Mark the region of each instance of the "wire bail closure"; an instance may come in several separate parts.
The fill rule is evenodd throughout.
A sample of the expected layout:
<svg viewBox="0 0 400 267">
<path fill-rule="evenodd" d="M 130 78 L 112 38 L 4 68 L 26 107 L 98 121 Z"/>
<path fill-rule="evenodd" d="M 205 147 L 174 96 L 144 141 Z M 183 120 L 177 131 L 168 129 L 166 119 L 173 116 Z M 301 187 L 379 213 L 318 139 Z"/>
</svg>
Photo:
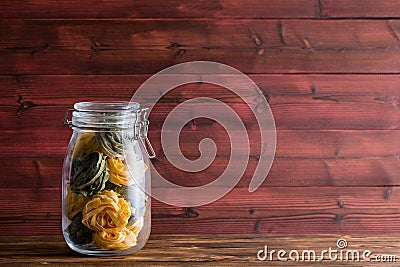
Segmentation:
<svg viewBox="0 0 400 267">
<path fill-rule="evenodd" d="M 72 120 L 70 120 L 67 118 L 71 115 L 72 117 L 72 111 L 73 113 L 74 109 L 68 109 L 65 114 L 63 120 L 63 122 L 62 122 L 64 126 L 68 127 L 72 127 Z"/>
<path fill-rule="evenodd" d="M 155 152 L 149 140 L 147 135 L 149 122 L 146 116 L 148 112 L 149 108 L 143 108 L 145 109 L 137 110 L 136 113 L 136 117 L 134 127 L 134 137 L 135 139 L 140 141 L 147 154 L 149 158 L 155 158 L 156 156 Z"/>
</svg>

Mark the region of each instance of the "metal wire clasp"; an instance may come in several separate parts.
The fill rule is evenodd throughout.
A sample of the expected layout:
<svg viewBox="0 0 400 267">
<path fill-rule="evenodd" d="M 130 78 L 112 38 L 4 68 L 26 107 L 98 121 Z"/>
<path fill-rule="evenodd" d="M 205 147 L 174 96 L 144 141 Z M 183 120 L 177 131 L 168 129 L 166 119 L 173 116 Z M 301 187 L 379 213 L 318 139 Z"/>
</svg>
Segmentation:
<svg viewBox="0 0 400 267">
<path fill-rule="evenodd" d="M 68 119 L 69 115 L 73 113 L 72 112 L 75 110 L 73 109 L 68 109 L 65 114 L 63 120 L 63 125 L 67 127 L 71 127 L 72 125 L 72 121 Z"/>
<path fill-rule="evenodd" d="M 149 121 L 148 121 L 146 116 L 148 111 L 148 107 L 144 109 L 138 110 L 136 111 L 136 115 L 134 127 L 134 133 L 135 139 L 138 139 L 141 143 L 147 154 L 149 158 L 155 158 L 156 156 L 155 152 L 147 136 L 148 130 Z"/>
</svg>

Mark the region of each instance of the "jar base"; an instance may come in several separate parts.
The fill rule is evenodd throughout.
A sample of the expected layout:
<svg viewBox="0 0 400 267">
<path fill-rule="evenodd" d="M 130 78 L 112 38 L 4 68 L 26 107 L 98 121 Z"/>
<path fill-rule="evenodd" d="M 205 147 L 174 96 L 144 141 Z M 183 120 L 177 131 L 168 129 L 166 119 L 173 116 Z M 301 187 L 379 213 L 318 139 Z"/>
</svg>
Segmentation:
<svg viewBox="0 0 400 267">
<path fill-rule="evenodd" d="M 127 255 L 132 254 L 141 249 L 145 246 L 146 242 L 140 241 L 137 245 L 127 249 L 119 250 L 104 250 L 95 248 L 92 244 L 78 245 L 73 243 L 70 239 L 68 235 L 64 233 L 64 238 L 69 247 L 69 248 L 78 253 L 83 255 L 94 256 L 104 256 L 102 257 L 110 256 Z M 146 241 L 148 240 L 143 240 Z"/>
</svg>

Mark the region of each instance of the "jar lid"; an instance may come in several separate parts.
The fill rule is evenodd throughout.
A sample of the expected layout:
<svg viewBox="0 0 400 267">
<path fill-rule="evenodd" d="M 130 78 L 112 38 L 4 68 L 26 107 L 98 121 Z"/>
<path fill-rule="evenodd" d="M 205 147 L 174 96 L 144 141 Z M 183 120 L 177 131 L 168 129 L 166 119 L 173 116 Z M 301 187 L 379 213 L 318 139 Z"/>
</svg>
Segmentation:
<svg viewBox="0 0 400 267">
<path fill-rule="evenodd" d="M 76 111 L 87 112 L 106 112 L 104 113 L 112 112 L 131 111 L 135 111 L 139 109 L 140 108 L 140 104 L 136 102 L 117 101 L 111 102 L 96 101 L 93 101 L 89 102 L 79 102 L 74 104 L 74 110 Z"/>
<path fill-rule="evenodd" d="M 135 127 L 135 123 L 142 119 L 139 115 L 140 111 L 140 104 L 135 102 L 117 101 L 111 102 L 93 101 L 91 102 L 79 102 L 74 104 L 74 108 L 72 111 L 72 119 L 70 123 L 72 127 L 84 128 L 123 129 Z"/>
</svg>

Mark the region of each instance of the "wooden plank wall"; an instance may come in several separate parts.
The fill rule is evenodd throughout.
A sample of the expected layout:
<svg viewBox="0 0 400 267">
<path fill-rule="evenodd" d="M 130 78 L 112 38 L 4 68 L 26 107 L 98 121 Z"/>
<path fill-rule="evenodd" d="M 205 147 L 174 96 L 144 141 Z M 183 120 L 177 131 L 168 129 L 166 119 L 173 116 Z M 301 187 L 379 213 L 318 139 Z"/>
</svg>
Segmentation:
<svg viewBox="0 0 400 267">
<path fill-rule="evenodd" d="M 250 195 L 246 190 L 256 163 L 256 157 L 252 157 L 244 176 L 236 188 L 224 198 L 207 206 L 182 209 L 153 201 L 153 233 L 396 233 L 400 231 L 400 0 L 204 0 L 200 1 L 116 0 L 59 1 L 31 0 L 22 1 L 4 0 L 0 3 L 0 155 L 2 169 L 0 173 L 0 235 L 36 235 L 61 233 L 60 201 L 61 165 L 71 131 L 62 127 L 61 122 L 65 110 L 77 101 L 94 100 L 129 100 L 135 89 L 152 74 L 173 64 L 194 60 L 210 60 L 228 64 L 250 75 L 268 98 L 276 121 L 278 140 L 276 158 L 267 180 L 259 190 Z M 161 153 L 158 129 L 168 112 L 178 103 L 196 96 L 208 96 L 222 99 L 235 109 L 243 118 L 251 120 L 248 108 L 236 97 L 223 89 L 205 83 L 186 86 L 167 95 L 151 114 L 151 136 L 159 156 L 155 163 L 160 172 L 174 182 L 186 185 L 205 184 L 221 173 L 228 160 L 229 144 L 221 127 L 210 122 L 196 121 L 182 133 L 182 148 L 187 156 L 198 156 L 195 142 L 207 136 L 215 139 L 219 150 L 217 159 L 206 171 L 189 175 L 172 167 Z M 249 133 L 257 143 L 257 130 L 249 128 Z"/>
</svg>

